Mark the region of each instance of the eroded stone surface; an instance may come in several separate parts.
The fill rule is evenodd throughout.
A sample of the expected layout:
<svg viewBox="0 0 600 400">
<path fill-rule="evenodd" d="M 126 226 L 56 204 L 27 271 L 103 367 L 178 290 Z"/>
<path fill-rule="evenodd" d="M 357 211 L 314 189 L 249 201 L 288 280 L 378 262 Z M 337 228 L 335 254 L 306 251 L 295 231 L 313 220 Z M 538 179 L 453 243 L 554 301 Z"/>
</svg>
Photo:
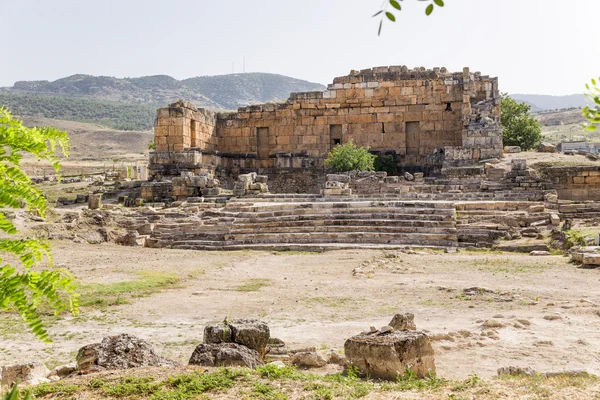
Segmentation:
<svg viewBox="0 0 600 400">
<path fill-rule="evenodd" d="M 266 353 L 266 349 L 270 336 L 270 331 L 268 326 L 265 322 L 255 319 L 238 319 L 225 323 L 206 326 L 204 330 L 204 344 L 236 343 L 257 351 L 263 357 Z"/>
<path fill-rule="evenodd" d="M 416 326 L 414 322 L 414 314 L 410 313 L 406 313 L 402 314 L 396 314 L 388 325 L 390 326 L 395 330 L 399 331 L 412 330 L 416 330 Z"/>
<path fill-rule="evenodd" d="M 208 344 L 203 343 L 198 345 L 190 357 L 189 364 L 194 365 L 198 365 L 214 367 L 222 367 L 237 366 L 253 368 L 263 364 L 260 354 L 256 351 L 235 343 L 230 343 Z"/>
<path fill-rule="evenodd" d="M 9 387 L 16 383 L 25 384 L 36 384 L 48 381 L 47 377 L 51 371 L 42 363 L 38 362 L 32 362 L 32 363 L 4 366 L 0 368 L 0 386 Z"/>
<path fill-rule="evenodd" d="M 77 370 L 126 369 L 140 367 L 153 366 L 176 365 L 176 363 L 158 355 L 152 346 L 151 346 L 144 340 L 128 334 L 122 334 L 115 336 L 105 337 L 101 343 L 97 343 L 84 346 L 79 351 L 76 358 L 77 366 Z"/>
<path fill-rule="evenodd" d="M 359 368 L 361 372 L 372 378 L 390 380 L 395 380 L 399 375 L 403 375 L 406 369 L 410 368 L 417 376 L 423 378 L 430 372 L 435 372 L 434 352 L 429 338 L 425 333 L 417 331 L 396 331 L 382 335 L 369 333 L 357 335 L 347 340 L 344 346 L 345 355 L 349 363 Z"/>
</svg>

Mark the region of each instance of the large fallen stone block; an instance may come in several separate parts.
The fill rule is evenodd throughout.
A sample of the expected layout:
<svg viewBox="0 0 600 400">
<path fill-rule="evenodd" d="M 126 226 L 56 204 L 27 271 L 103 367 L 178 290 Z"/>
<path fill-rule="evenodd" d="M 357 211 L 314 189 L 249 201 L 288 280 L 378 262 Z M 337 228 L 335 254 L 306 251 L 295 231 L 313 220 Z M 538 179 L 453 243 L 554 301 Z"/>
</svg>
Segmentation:
<svg viewBox="0 0 600 400">
<path fill-rule="evenodd" d="M 197 365 L 215 367 L 222 367 L 237 366 L 253 368 L 263 364 L 260 354 L 256 351 L 235 343 L 231 343 L 207 344 L 203 343 L 198 345 L 192 354 L 189 361 L 189 365 Z"/>
<path fill-rule="evenodd" d="M 160 356 L 156 352 L 146 341 L 131 335 L 125 334 L 115 336 L 105 337 L 101 343 L 97 343 L 84 346 L 79 351 L 76 358 L 77 366 L 77 370 L 87 370 L 122 369 L 151 366 L 157 366 L 176 365 L 176 363 Z"/>
<path fill-rule="evenodd" d="M 5 387 L 9 387 L 16 383 L 29 385 L 29 383 L 33 385 L 50 381 L 46 378 L 50 373 L 49 369 L 42 363 L 38 362 L 29 363 L 16 365 L 4 366 L 0 368 L 0 386 Z"/>
<path fill-rule="evenodd" d="M 341 174 L 328 174 L 327 177 L 327 182 L 332 182 L 349 183 L 350 181 L 350 176 Z"/>
<path fill-rule="evenodd" d="M 225 323 L 206 326 L 204 330 L 204 344 L 235 343 L 245 346 L 256 351 L 263 357 L 266 353 L 266 349 L 270 336 L 270 330 L 268 326 L 265 322 L 255 319 L 238 319 Z"/>
<path fill-rule="evenodd" d="M 538 152 L 551 153 L 555 153 L 556 151 L 556 146 L 550 143 L 544 142 L 543 142 L 538 145 Z"/>
<path fill-rule="evenodd" d="M 408 368 L 420 378 L 426 377 L 431 372 L 435 372 L 434 352 L 429 338 L 425 333 L 417 331 L 393 331 L 382 334 L 378 331 L 358 335 L 346 340 L 344 347 L 345 355 L 351 365 L 357 366 L 362 373 L 376 379 L 396 380 L 399 375 L 403 375 Z"/>
</svg>

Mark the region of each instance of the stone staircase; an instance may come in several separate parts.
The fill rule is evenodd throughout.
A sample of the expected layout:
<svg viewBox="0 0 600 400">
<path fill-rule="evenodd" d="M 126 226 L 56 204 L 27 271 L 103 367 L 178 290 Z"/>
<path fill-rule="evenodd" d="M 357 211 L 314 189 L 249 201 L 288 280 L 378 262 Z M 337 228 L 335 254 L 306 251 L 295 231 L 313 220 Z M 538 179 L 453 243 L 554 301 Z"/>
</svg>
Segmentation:
<svg viewBox="0 0 600 400">
<path fill-rule="evenodd" d="M 325 199 L 315 197 L 308 201 L 279 201 L 275 198 L 255 202 L 233 201 L 219 209 L 213 209 L 202 212 L 197 221 L 157 224 L 146 244 L 150 247 L 164 247 L 201 250 L 264 249 L 309 249 L 344 248 L 395 248 L 405 246 L 444 247 L 458 247 L 456 223 L 456 209 L 453 203 L 443 202 L 369 200 L 357 200 L 349 201 Z"/>
</svg>

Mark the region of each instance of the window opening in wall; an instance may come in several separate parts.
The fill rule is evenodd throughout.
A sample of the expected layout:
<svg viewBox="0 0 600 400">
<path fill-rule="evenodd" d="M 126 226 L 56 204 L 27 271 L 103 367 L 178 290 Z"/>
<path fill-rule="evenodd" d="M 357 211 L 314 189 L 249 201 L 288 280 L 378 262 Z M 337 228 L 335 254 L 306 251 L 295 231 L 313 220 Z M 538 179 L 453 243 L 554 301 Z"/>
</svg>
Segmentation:
<svg viewBox="0 0 600 400">
<path fill-rule="evenodd" d="M 446 107 L 445 111 L 449 112 L 453 111 L 452 106 L 452 105 L 449 101 L 446 106 Z"/>
<path fill-rule="evenodd" d="M 330 125 L 330 140 L 331 146 L 332 148 L 337 145 L 341 144 L 342 140 L 342 125 L 336 124 L 338 125 Z"/>
<path fill-rule="evenodd" d="M 384 123 L 381 123 L 381 133 L 385 133 L 385 128 Z"/>
</svg>

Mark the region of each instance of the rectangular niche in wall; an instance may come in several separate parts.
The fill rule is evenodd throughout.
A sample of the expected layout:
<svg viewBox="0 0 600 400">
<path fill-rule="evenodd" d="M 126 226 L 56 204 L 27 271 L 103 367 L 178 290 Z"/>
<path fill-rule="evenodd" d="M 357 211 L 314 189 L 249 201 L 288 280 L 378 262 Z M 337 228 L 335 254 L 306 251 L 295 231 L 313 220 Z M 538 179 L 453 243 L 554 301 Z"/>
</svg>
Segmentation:
<svg viewBox="0 0 600 400">
<path fill-rule="evenodd" d="M 420 122 L 406 122 L 406 155 L 419 155 L 420 139 Z"/>
<path fill-rule="evenodd" d="M 191 141 L 191 147 L 200 147 L 200 145 L 198 142 L 198 122 L 192 119 L 190 122 L 190 127 L 191 133 L 190 131 Z"/>
<path fill-rule="evenodd" d="M 261 128 L 257 128 L 257 155 L 259 159 L 267 159 L 269 156 L 269 127 L 263 127 Z"/>
<path fill-rule="evenodd" d="M 339 144 L 342 144 L 342 125 L 330 125 L 330 140 L 331 148 Z"/>
</svg>

